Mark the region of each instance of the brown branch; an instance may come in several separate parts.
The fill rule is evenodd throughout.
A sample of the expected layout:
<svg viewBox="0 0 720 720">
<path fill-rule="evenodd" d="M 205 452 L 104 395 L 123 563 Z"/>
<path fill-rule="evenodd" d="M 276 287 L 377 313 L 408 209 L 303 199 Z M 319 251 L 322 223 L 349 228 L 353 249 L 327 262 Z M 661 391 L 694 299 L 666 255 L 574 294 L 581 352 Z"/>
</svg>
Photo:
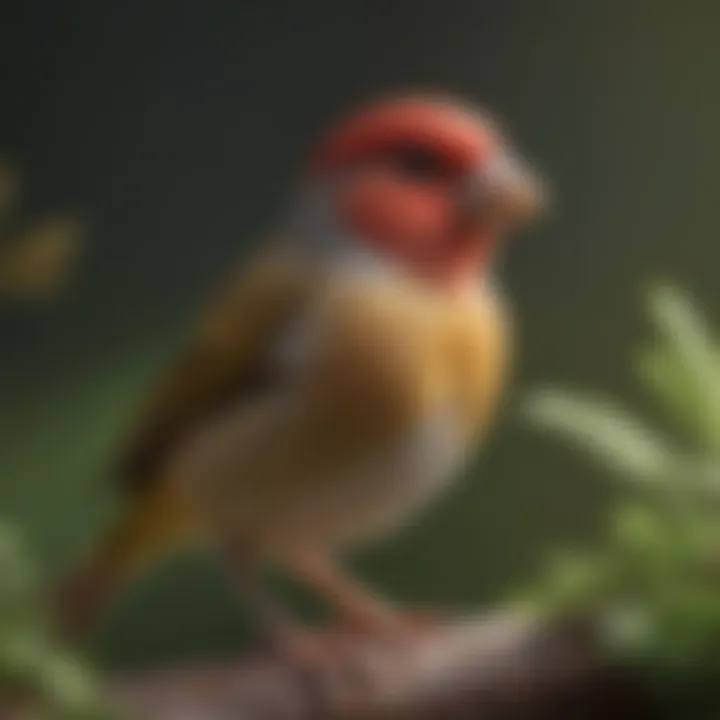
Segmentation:
<svg viewBox="0 0 720 720">
<path fill-rule="evenodd" d="M 499 720 L 624 717 L 654 718 L 636 686 L 599 660 L 588 634 L 566 627 L 552 627 L 513 617 L 462 620 L 422 635 L 409 646 L 397 647 L 370 645 L 358 639 L 347 642 L 335 665 L 306 676 L 275 658 L 251 658 L 237 663 L 204 668 L 154 672 L 120 682 L 116 689 L 120 703 L 139 716 L 160 720 L 444 720 L 476 718 Z"/>
</svg>

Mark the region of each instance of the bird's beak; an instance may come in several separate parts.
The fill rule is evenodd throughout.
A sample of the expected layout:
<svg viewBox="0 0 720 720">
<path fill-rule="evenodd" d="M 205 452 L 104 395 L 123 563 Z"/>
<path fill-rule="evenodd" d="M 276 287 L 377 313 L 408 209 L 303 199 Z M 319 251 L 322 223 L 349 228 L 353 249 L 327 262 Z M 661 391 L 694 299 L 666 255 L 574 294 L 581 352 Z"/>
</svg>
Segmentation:
<svg viewBox="0 0 720 720">
<path fill-rule="evenodd" d="M 508 152 L 498 152 L 495 157 L 479 166 L 470 178 L 463 197 L 464 212 L 481 225 L 496 231 L 508 231 L 526 223 L 546 209 L 548 202 L 548 191 L 542 179 L 521 161 Z"/>
</svg>

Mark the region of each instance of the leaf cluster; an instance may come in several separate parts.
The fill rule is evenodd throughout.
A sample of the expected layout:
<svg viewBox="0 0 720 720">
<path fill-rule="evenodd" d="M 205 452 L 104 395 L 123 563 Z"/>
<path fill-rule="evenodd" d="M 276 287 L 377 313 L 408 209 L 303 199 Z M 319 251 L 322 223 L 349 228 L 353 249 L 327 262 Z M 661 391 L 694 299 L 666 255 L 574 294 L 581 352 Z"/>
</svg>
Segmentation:
<svg viewBox="0 0 720 720">
<path fill-rule="evenodd" d="M 108 709 L 98 681 L 91 669 L 84 661 L 55 640 L 43 606 L 38 575 L 16 529 L 7 522 L 0 522 L 0 708 L 28 703 L 34 708 L 33 716 L 47 720 L 110 720 L 113 716 Z"/>
<path fill-rule="evenodd" d="M 656 287 L 648 294 L 647 309 L 656 333 L 638 350 L 635 367 L 638 378 L 668 420 L 664 433 L 611 398 L 564 390 L 540 390 L 529 397 L 525 407 L 527 418 L 536 426 L 561 437 L 581 449 L 627 487 L 609 516 L 604 542 L 592 552 L 557 554 L 530 595 L 533 602 L 552 612 L 582 611 L 597 618 L 608 649 L 646 671 L 649 677 L 676 686 L 707 685 L 720 679 L 720 345 L 690 297 L 671 286 Z"/>
</svg>

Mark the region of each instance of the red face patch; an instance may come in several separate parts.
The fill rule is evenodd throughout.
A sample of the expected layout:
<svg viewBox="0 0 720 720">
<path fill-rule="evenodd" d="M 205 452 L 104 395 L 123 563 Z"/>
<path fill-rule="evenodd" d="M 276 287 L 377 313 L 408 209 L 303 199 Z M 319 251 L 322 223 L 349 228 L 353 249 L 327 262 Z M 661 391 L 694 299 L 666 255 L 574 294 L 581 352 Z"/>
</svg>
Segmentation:
<svg viewBox="0 0 720 720">
<path fill-rule="evenodd" d="M 382 167 L 370 168 L 355 179 L 341 202 L 341 214 L 357 232 L 383 248 L 402 254 L 410 252 L 428 252 L 446 233 L 452 224 L 453 210 L 448 193 L 441 187 L 431 184 L 421 185 L 410 183 Z"/>
<path fill-rule="evenodd" d="M 469 223 L 466 199 L 469 183 L 496 152 L 499 140 L 494 129 L 482 116 L 455 104 L 443 101 L 416 98 L 395 100 L 371 106 L 343 123 L 321 145 L 310 166 L 311 179 L 341 179 L 337 210 L 340 219 L 357 238 L 396 260 L 412 273 L 431 277 L 437 282 L 454 282 L 460 277 L 475 277 L 493 243 L 489 233 L 474 218 Z"/>
</svg>

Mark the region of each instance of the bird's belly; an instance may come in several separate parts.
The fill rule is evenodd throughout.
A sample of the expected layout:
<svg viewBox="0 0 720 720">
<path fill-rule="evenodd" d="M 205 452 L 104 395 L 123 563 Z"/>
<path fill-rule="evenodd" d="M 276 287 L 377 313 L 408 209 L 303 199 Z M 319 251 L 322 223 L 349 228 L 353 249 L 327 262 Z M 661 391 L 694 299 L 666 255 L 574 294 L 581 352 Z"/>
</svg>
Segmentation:
<svg viewBox="0 0 720 720">
<path fill-rule="evenodd" d="M 199 507 L 210 514 L 208 526 L 221 533 L 243 537 L 271 552 L 300 547 L 338 549 L 380 536 L 409 520 L 453 480 L 465 455 L 466 445 L 449 412 L 421 420 L 383 451 L 326 464 L 322 452 L 322 438 L 317 438 L 318 446 L 305 455 L 306 448 L 284 453 L 278 441 L 288 420 L 287 410 L 281 403 L 266 406 L 265 413 L 255 410 L 256 424 L 229 421 L 193 444 L 181 460 L 179 477 L 192 492 Z"/>
<path fill-rule="evenodd" d="M 417 513 L 450 484 L 456 475 L 464 455 L 464 448 L 449 418 L 444 416 L 429 420 L 413 430 L 389 452 L 365 459 L 357 465 L 344 468 L 331 476 L 319 479 L 308 492 L 287 494 L 286 501 L 272 507 L 272 519 L 259 531 L 267 533 L 265 540 L 268 545 L 293 546 L 299 545 L 341 548 L 377 538 L 412 520 Z"/>
</svg>

